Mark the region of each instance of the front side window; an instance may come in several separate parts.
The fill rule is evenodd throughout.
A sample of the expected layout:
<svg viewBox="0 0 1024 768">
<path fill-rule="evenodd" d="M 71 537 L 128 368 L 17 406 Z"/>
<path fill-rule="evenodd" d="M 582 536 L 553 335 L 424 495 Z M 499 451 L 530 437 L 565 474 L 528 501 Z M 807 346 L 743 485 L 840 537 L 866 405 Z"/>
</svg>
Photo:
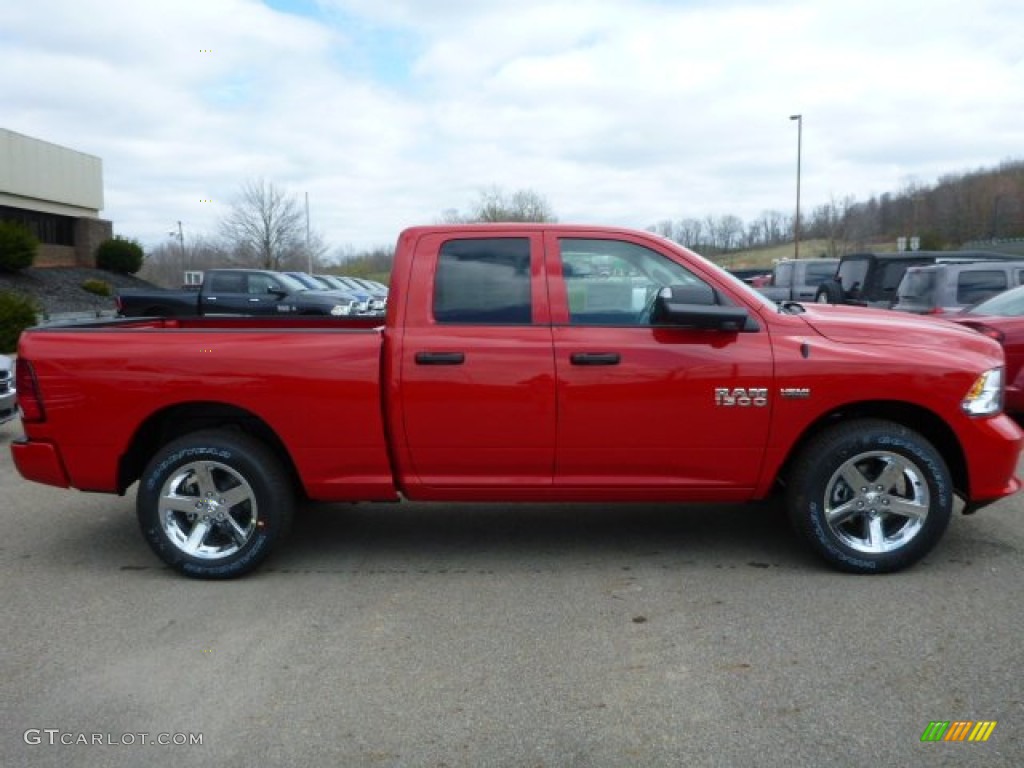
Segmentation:
<svg viewBox="0 0 1024 768">
<path fill-rule="evenodd" d="M 655 298 L 660 289 L 667 286 L 693 286 L 705 283 L 686 268 L 649 248 L 624 241 L 567 238 L 560 241 L 562 268 L 568 299 L 570 325 L 614 325 L 618 326 L 649 325 Z"/>
<path fill-rule="evenodd" d="M 280 284 L 275 281 L 271 276 L 262 274 L 250 274 L 248 282 L 248 293 L 260 295 L 266 294 L 272 290 L 280 290 Z"/>
<path fill-rule="evenodd" d="M 977 271 L 965 271 L 960 273 L 957 286 L 957 302 L 961 304 L 972 304 L 1001 292 L 1008 287 L 1006 273 L 1001 270 L 979 270 Z"/>
<path fill-rule="evenodd" d="M 481 238 L 451 240 L 444 243 L 439 251 L 434 290 L 433 311 L 435 320 L 440 323 L 517 325 L 531 323 L 532 317 L 530 262 L 530 241 L 526 238 Z"/>
<path fill-rule="evenodd" d="M 850 259 L 842 263 L 838 271 L 838 277 L 843 291 L 847 293 L 855 292 L 863 289 L 864 281 L 867 275 L 868 269 L 868 262 L 864 259 Z"/>
</svg>

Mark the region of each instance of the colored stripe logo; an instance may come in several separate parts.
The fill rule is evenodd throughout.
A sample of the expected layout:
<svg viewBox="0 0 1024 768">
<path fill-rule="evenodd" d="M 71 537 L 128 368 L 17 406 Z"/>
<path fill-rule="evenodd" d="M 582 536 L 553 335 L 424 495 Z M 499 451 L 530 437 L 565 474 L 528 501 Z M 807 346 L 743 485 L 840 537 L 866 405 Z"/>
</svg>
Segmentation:
<svg viewBox="0 0 1024 768">
<path fill-rule="evenodd" d="M 920 740 L 924 742 L 953 741 L 960 742 L 964 741 L 979 742 L 984 742 L 988 740 L 997 725 L 997 721 L 931 721 L 922 734 Z"/>
</svg>

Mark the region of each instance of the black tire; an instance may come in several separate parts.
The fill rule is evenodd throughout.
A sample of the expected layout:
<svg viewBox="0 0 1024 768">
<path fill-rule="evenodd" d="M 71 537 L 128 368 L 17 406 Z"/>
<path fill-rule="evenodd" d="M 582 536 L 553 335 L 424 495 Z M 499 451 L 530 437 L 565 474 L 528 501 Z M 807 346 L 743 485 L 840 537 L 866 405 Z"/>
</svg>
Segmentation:
<svg viewBox="0 0 1024 768">
<path fill-rule="evenodd" d="M 924 437 L 898 423 L 865 418 L 832 428 L 809 441 L 793 464 L 787 484 L 787 510 L 794 527 L 829 564 L 840 570 L 857 573 L 884 573 L 900 570 L 920 560 L 938 543 L 950 523 L 954 495 L 950 473 L 942 457 Z"/>
<path fill-rule="evenodd" d="M 815 303 L 830 304 L 843 304 L 843 292 L 840 284 L 834 280 L 830 280 L 821 285 L 818 290 L 815 299 Z"/>
<path fill-rule="evenodd" d="M 137 495 L 137 515 L 145 539 L 163 561 L 187 577 L 221 579 L 241 576 L 255 569 L 289 531 L 294 511 L 294 491 L 281 463 L 264 444 L 243 433 L 225 430 L 210 430 L 193 433 L 169 443 L 154 456 L 142 474 Z"/>
</svg>

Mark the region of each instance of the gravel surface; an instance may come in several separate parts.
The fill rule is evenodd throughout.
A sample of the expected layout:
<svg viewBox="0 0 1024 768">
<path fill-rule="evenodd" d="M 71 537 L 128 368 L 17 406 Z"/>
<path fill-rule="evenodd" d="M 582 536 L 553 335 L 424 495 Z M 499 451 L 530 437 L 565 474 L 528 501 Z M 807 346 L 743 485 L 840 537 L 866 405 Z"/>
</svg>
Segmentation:
<svg viewBox="0 0 1024 768">
<path fill-rule="evenodd" d="M 55 267 L 46 268 L 32 267 L 16 273 L 0 272 L 0 292 L 7 291 L 32 296 L 43 310 L 44 318 L 67 313 L 100 312 L 113 312 L 115 307 L 113 294 L 122 289 L 153 289 L 153 285 L 134 276 L 87 268 Z M 100 279 L 112 286 L 112 296 L 99 296 L 85 290 L 82 285 L 87 279 Z"/>
</svg>

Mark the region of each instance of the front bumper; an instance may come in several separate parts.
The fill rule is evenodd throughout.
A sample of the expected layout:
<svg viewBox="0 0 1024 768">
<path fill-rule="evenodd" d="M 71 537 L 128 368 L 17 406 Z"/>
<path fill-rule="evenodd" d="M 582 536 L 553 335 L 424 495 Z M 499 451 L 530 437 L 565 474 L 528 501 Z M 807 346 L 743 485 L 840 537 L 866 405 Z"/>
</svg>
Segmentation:
<svg viewBox="0 0 1024 768">
<path fill-rule="evenodd" d="M 961 431 L 960 436 L 968 471 L 967 486 L 964 490 L 965 512 L 970 513 L 988 504 L 1017 492 L 1021 487 L 1021 481 L 1015 476 L 1024 438 L 1024 434 L 1012 418 L 1004 413 L 999 416 L 968 421 L 968 428 Z"/>
</svg>

